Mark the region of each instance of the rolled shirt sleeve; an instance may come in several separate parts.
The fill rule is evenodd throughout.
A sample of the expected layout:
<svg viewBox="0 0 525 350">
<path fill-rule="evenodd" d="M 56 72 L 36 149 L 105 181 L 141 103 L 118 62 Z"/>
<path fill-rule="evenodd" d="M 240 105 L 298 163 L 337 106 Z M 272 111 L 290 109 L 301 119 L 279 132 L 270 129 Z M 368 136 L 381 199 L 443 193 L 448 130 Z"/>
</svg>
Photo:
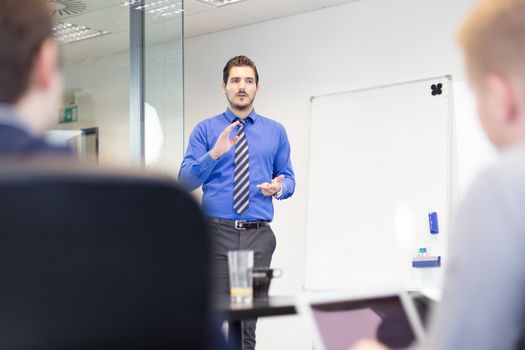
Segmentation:
<svg viewBox="0 0 525 350">
<path fill-rule="evenodd" d="M 193 131 L 190 137 L 186 153 L 181 165 L 178 176 L 179 182 L 186 188 L 191 191 L 199 188 L 210 175 L 216 163 L 209 153 L 210 147 L 207 141 L 206 134 L 206 130 L 201 122 Z"/>
<path fill-rule="evenodd" d="M 275 159 L 273 172 L 274 178 L 283 174 L 284 178 L 281 183 L 281 194 L 276 198 L 279 200 L 283 200 L 288 198 L 292 196 L 295 190 L 295 177 L 291 161 L 291 150 L 286 131 L 281 125 L 280 141 L 280 145 Z"/>
</svg>

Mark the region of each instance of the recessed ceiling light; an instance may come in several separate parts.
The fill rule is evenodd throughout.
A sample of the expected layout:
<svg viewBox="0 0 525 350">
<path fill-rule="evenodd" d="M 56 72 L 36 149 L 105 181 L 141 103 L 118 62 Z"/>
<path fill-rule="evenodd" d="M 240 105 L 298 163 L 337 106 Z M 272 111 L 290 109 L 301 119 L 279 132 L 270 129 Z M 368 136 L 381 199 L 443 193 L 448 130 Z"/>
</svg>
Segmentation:
<svg viewBox="0 0 525 350">
<path fill-rule="evenodd" d="M 183 12 L 182 4 L 182 0 L 160 0 L 144 3 L 144 0 L 128 0 L 122 3 L 123 7 L 124 6 L 132 7 L 137 10 L 141 10 L 146 11 L 151 14 L 156 16 L 160 16 L 164 17 L 179 14 Z"/>
<path fill-rule="evenodd" d="M 247 1 L 245 0 L 196 0 L 203 3 L 217 7 L 228 5 L 244 1 Z"/>
<path fill-rule="evenodd" d="M 78 14 L 85 11 L 88 7 L 82 1 L 76 0 L 49 0 L 52 6 L 53 10 L 53 16 L 66 16 L 71 15 Z"/>
<path fill-rule="evenodd" d="M 70 23 L 64 22 L 59 22 L 53 27 L 54 34 L 57 40 L 62 44 L 66 44 L 78 41 L 92 38 L 108 34 L 110 33 L 107 31 L 102 31 L 93 29 L 85 26 L 81 26 Z"/>
</svg>

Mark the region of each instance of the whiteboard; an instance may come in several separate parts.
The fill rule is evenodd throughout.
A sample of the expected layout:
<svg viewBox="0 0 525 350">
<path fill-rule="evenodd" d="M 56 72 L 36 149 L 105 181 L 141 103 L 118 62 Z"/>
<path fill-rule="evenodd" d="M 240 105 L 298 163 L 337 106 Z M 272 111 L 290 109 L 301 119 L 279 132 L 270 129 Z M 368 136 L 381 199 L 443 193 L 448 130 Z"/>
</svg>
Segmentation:
<svg viewBox="0 0 525 350">
<path fill-rule="evenodd" d="M 429 247 L 431 255 L 441 255 L 446 262 L 446 234 L 450 213 L 451 105 L 448 91 L 451 80 L 448 76 L 372 88 L 312 98 L 311 139 L 307 227 L 305 288 L 311 290 L 364 289 L 382 287 L 416 289 L 440 288 L 443 268 L 413 269 L 410 263 L 420 247 Z M 429 233 L 428 212 L 438 212 L 440 232 L 437 236 Z M 442 95 L 431 96 L 431 84 L 444 84 Z"/>
</svg>

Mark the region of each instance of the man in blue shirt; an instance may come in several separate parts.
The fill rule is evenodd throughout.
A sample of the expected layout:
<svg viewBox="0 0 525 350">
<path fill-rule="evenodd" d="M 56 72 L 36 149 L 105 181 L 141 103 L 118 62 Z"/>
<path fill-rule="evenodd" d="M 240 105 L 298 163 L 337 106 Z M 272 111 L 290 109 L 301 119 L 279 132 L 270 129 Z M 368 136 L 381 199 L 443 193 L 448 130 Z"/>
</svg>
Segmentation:
<svg viewBox="0 0 525 350">
<path fill-rule="evenodd" d="M 274 216 L 273 199 L 283 200 L 292 196 L 295 188 L 295 181 L 290 156 L 290 147 L 285 129 L 281 124 L 257 114 L 252 106 L 259 87 L 259 78 L 255 64 L 246 56 L 237 56 L 228 61 L 223 71 L 223 81 L 222 88 L 229 105 L 226 112 L 200 122 L 193 130 L 179 174 L 179 181 L 191 191 L 203 186 L 203 208 L 210 221 L 210 230 L 212 245 L 212 266 L 216 295 L 229 295 L 228 257 L 228 250 L 254 250 L 254 266 L 259 267 L 269 267 L 276 244 L 275 236 L 269 225 Z M 255 320 L 244 322 L 244 349 L 255 349 Z"/>
</svg>

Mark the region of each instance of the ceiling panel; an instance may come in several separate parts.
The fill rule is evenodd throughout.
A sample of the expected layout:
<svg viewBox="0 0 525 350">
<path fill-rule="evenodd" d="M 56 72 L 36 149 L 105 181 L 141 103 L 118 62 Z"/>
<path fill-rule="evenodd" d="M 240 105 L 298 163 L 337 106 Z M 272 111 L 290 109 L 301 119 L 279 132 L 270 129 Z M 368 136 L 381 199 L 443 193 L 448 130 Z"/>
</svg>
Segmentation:
<svg viewBox="0 0 525 350">
<path fill-rule="evenodd" d="M 68 18 L 67 22 L 79 25 L 87 26 L 93 29 L 109 31 L 111 33 L 125 30 L 129 32 L 129 8 L 121 6 L 117 6 L 104 9 L 105 10 L 98 10 Z"/>
<path fill-rule="evenodd" d="M 204 4 L 195 0 L 185 0 L 184 3 L 184 12 L 186 16 L 190 16 L 201 12 L 209 11 L 215 9 L 215 7 L 213 6 Z"/>
<path fill-rule="evenodd" d="M 262 20 L 267 20 L 294 15 L 323 8 L 321 6 L 310 3 L 303 0 L 251 0 L 226 6 L 223 8 L 229 11 L 253 17 Z"/>
<path fill-rule="evenodd" d="M 224 8 L 218 8 L 211 11 L 203 12 L 190 16 L 185 16 L 185 25 L 184 29 L 186 38 L 223 30 L 258 22 L 259 19 L 248 16 L 230 12 Z"/>
<path fill-rule="evenodd" d="M 360 0 L 304 0 L 310 3 L 318 5 L 324 7 L 328 7 L 346 4 L 349 3 L 358 1 L 362 1 Z"/>
</svg>

